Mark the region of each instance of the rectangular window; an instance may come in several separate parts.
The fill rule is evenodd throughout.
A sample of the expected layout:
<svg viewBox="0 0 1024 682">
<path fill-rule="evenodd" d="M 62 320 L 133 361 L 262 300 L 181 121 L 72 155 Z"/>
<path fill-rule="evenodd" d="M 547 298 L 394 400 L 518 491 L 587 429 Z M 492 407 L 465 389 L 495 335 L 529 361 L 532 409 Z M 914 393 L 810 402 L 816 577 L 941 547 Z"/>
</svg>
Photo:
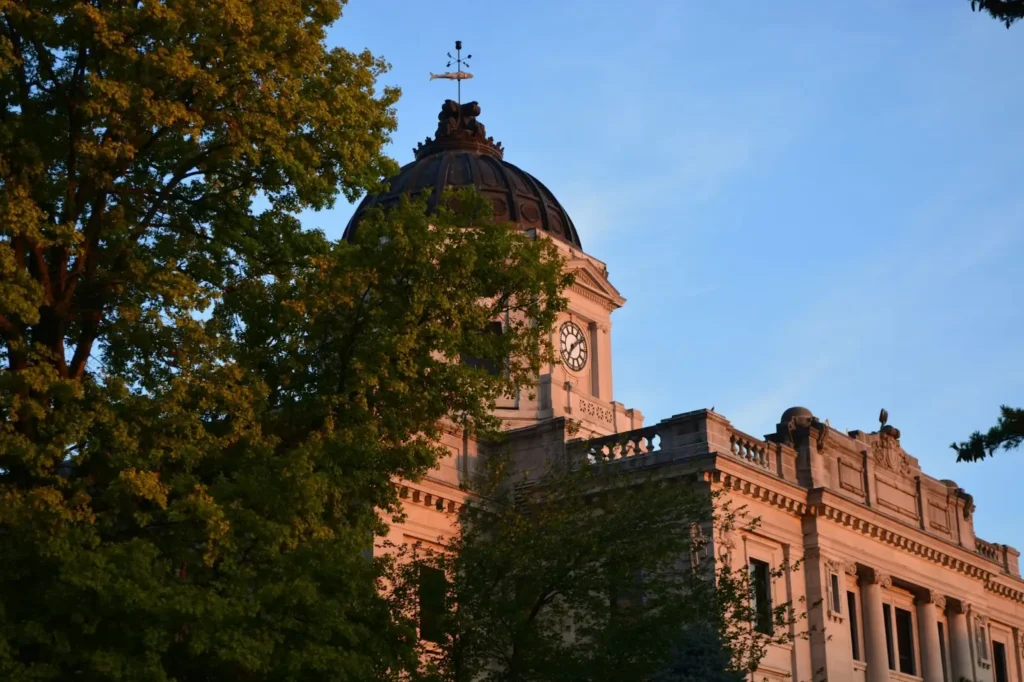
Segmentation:
<svg viewBox="0 0 1024 682">
<path fill-rule="evenodd" d="M 976 637 L 977 649 L 980 661 L 987 662 L 989 658 L 988 644 L 986 628 L 985 625 L 979 618 L 976 623 Z"/>
<path fill-rule="evenodd" d="M 644 592 L 643 573 L 638 570 L 628 577 L 619 580 L 611 585 L 611 605 L 613 610 L 623 614 L 640 610 L 644 601 Z"/>
<path fill-rule="evenodd" d="M 483 370 L 493 376 L 500 376 L 504 370 L 504 367 L 498 365 L 491 361 L 478 358 L 466 354 L 461 357 L 461 364 Z M 484 329 L 482 333 L 500 336 L 503 332 L 502 322 L 498 321 L 491 321 Z"/>
<path fill-rule="evenodd" d="M 993 663 L 995 671 L 995 682 L 1008 682 L 1008 672 L 1006 650 L 1005 645 L 1001 642 L 993 641 Z"/>
<path fill-rule="evenodd" d="M 899 671 L 912 675 L 916 674 L 916 666 L 914 644 L 914 632 L 913 621 L 911 612 L 900 608 L 895 608 L 895 616 L 899 665 Z"/>
<path fill-rule="evenodd" d="M 945 628 L 944 623 L 940 621 L 938 624 L 938 630 L 940 654 L 942 660 L 943 682 L 949 682 L 948 674 L 947 651 L 946 647 Z"/>
<path fill-rule="evenodd" d="M 842 610 L 841 593 L 840 589 L 839 576 L 833 573 L 834 574 L 830 574 L 832 595 L 832 609 L 834 613 L 841 614 Z"/>
<path fill-rule="evenodd" d="M 858 619 L 857 614 L 856 595 L 853 591 L 847 591 L 847 601 L 852 649 L 853 660 L 861 661 L 860 649 Z"/>
<path fill-rule="evenodd" d="M 892 613 L 890 604 L 883 604 L 883 615 L 889 668 L 896 671 L 896 663 L 892 627 Z"/>
<path fill-rule="evenodd" d="M 418 595 L 419 607 L 419 624 L 420 638 L 426 641 L 437 642 L 442 642 L 444 637 L 444 627 L 443 620 L 446 609 L 447 580 L 444 572 L 438 569 L 427 567 L 421 567 L 419 575 Z"/>
<path fill-rule="evenodd" d="M 756 559 L 751 559 L 750 563 L 752 602 L 755 618 L 755 631 L 766 634 L 773 634 L 773 609 L 771 601 L 771 574 L 769 564 Z"/>
</svg>

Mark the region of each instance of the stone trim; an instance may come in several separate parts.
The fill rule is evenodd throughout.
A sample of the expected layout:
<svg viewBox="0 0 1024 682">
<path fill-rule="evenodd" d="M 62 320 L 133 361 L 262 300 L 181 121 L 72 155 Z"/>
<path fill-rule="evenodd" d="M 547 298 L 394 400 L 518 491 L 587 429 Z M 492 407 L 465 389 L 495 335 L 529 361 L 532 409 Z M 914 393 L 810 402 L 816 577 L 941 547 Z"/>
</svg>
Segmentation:
<svg viewBox="0 0 1024 682">
<path fill-rule="evenodd" d="M 997 574 L 973 563 L 959 558 L 865 519 L 825 503 L 809 504 L 752 481 L 747 480 L 734 474 L 717 471 L 707 471 L 704 477 L 708 483 L 718 483 L 728 490 L 735 490 L 746 496 L 764 501 L 797 517 L 807 514 L 824 518 L 845 526 L 893 547 L 924 558 L 982 582 L 985 590 L 1018 603 L 1024 603 L 1024 591 L 993 580 Z"/>
<path fill-rule="evenodd" d="M 598 294 L 588 289 L 573 283 L 569 288 L 572 291 L 588 299 L 600 304 L 606 309 L 610 311 L 615 311 L 619 307 L 615 302 L 604 296 Z"/>
<path fill-rule="evenodd" d="M 718 483 L 728 489 L 736 490 L 750 497 L 764 501 L 774 506 L 789 512 L 797 516 L 802 516 L 808 513 L 810 508 L 806 503 L 772 489 L 725 472 L 714 471 L 705 473 L 705 480 L 710 483 Z"/>
<path fill-rule="evenodd" d="M 442 496 L 408 484 L 402 484 L 398 486 L 399 499 L 405 501 L 410 501 L 414 504 L 420 505 L 440 513 L 459 513 L 464 505 L 462 501 Z"/>
</svg>

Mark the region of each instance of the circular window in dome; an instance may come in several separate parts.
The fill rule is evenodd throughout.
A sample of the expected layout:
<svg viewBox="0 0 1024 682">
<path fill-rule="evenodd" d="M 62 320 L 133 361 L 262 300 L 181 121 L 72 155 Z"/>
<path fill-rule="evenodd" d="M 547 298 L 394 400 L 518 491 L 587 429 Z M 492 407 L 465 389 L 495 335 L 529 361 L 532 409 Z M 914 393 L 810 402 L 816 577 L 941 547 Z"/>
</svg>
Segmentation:
<svg viewBox="0 0 1024 682">
<path fill-rule="evenodd" d="M 528 222 L 538 222 L 540 218 L 540 213 L 535 204 L 524 204 L 521 205 L 521 214 Z"/>
</svg>

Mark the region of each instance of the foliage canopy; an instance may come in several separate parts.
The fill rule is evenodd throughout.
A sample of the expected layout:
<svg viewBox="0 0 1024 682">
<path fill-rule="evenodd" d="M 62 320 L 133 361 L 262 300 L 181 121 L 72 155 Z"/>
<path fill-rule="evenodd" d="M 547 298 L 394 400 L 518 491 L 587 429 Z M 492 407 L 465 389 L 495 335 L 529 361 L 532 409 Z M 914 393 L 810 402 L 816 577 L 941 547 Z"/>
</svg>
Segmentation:
<svg viewBox="0 0 1024 682">
<path fill-rule="evenodd" d="M 1004 23 L 1008 29 L 1017 21 L 1024 18 L 1024 0 L 971 0 L 971 5 L 972 11 L 981 11 L 986 12 L 995 19 Z"/>
<path fill-rule="evenodd" d="M 731 563 L 723 544 L 716 556 L 713 541 L 756 526 L 743 510 L 734 510 L 715 493 L 694 483 L 692 476 L 674 479 L 623 471 L 613 463 L 579 467 L 554 466 L 525 480 L 502 457 L 492 457 L 471 489 L 475 492 L 457 520 L 458 531 L 439 552 L 420 551 L 400 569 L 392 597 L 409 614 L 422 606 L 419 580 L 426 569 L 446 576 L 445 608 L 433 643 L 421 651 L 428 664 L 420 676 L 426 681 L 547 682 L 634 680 L 665 682 L 705 679 L 733 682 L 755 670 L 771 642 L 790 642 L 801 619 L 790 603 L 774 604 L 766 615 L 771 631 L 759 631 L 751 626 L 757 615 L 750 598 L 753 579 L 748 568 Z M 771 578 L 777 580 L 792 566 L 776 566 Z"/>
<path fill-rule="evenodd" d="M 416 664 L 414 628 L 378 592 L 386 566 L 363 555 L 384 514 L 397 512 L 392 478 L 417 476 L 435 463 L 438 452 L 430 440 L 446 422 L 487 430 L 489 402 L 526 382 L 547 352 L 546 332 L 563 304 L 561 264 L 550 245 L 489 221 L 482 202 L 471 194 L 427 220 L 424 203 L 408 202 L 388 214 L 373 211 L 361 226 L 357 244 L 333 243 L 320 232 L 300 229 L 296 211 L 328 207 L 339 191 L 353 198 L 395 168 L 381 151 L 393 127 L 396 90 L 375 88 L 387 65 L 371 55 L 324 47 L 325 30 L 341 14 L 338 0 L 180 0 L 170 3 L 0 2 L 0 521 L 0 678 L 15 680 L 391 679 Z M 507 367 L 499 376 L 446 360 L 467 354 Z M 510 319 L 502 335 L 478 333 L 500 311 Z"/>
<path fill-rule="evenodd" d="M 993 456 L 998 449 L 1010 450 L 1019 447 L 1024 440 L 1024 409 L 1018 408 L 1012 408 L 1004 405 L 1000 408 L 1001 414 L 996 423 L 987 433 L 976 432 L 971 435 L 967 441 L 951 444 L 951 448 L 957 452 L 957 461 L 977 461 Z"/>
</svg>

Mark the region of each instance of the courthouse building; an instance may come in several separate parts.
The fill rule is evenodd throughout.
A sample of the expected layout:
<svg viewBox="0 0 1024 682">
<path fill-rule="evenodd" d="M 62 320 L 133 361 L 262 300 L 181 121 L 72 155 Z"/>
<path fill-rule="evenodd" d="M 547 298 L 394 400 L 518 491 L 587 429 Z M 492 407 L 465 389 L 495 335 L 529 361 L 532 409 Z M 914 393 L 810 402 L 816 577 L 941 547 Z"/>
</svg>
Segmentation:
<svg viewBox="0 0 1024 682">
<path fill-rule="evenodd" d="M 552 193 L 535 177 L 505 160 L 502 146 L 486 135 L 475 103 L 459 106 L 450 101 L 440 113 L 437 134 L 417 147 L 415 160 L 402 168 L 385 193 L 364 199 L 345 232 L 350 236 L 367 206 L 393 204 L 403 192 L 429 192 L 435 201 L 445 188 L 472 186 L 491 201 L 497 219 L 514 222 L 527 233 L 554 241 L 577 276 L 568 294 L 569 305 L 553 334 L 562 361 L 541 371 L 536 388 L 508 398 L 495 407 L 509 429 L 509 443 L 523 466 L 535 467 L 550 458 L 601 456 L 614 458 L 625 471 L 659 465 L 694 474 L 763 520 L 756 530 L 714 539 L 765 583 L 757 590 L 775 603 L 807 601 L 812 635 L 787 645 L 772 646 L 754 680 L 851 681 L 1024 682 L 1024 585 L 1019 572 L 1019 551 L 975 536 L 973 498 L 953 481 L 932 479 L 901 446 L 899 430 L 883 421 L 877 431 L 840 432 L 807 408 L 782 406 L 776 431 L 762 438 L 742 432 L 723 415 L 704 409 L 685 412 L 646 427 L 641 413 L 614 401 L 611 344 L 611 314 L 626 302 L 612 284 L 605 264 L 584 250 L 577 227 Z M 391 541 L 431 543 L 448 531 L 464 496 L 459 487 L 487 447 L 453 430 L 442 440 L 450 455 L 422 480 L 399 482 L 408 518 L 391 529 Z M 800 569 L 772 581 L 770 567 L 800 561 Z"/>
</svg>

